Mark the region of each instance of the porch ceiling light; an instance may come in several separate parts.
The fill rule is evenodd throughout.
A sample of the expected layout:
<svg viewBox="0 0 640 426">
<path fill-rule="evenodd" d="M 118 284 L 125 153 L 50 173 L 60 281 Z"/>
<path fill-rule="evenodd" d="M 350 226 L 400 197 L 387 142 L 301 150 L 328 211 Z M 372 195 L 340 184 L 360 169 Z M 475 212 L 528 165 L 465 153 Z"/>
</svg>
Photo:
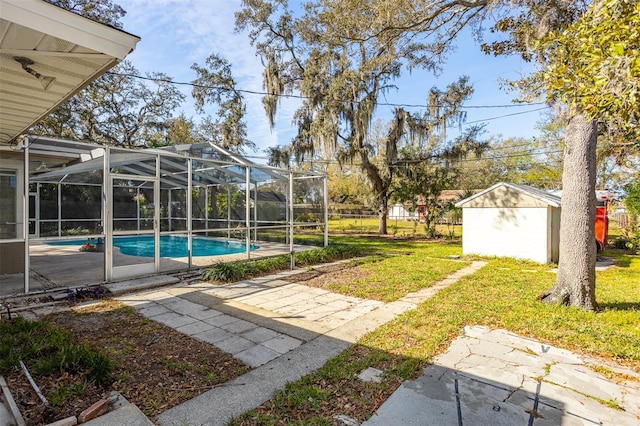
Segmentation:
<svg viewBox="0 0 640 426">
<path fill-rule="evenodd" d="M 39 166 L 34 170 L 34 172 L 41 173 L 50 171 L 45 162 L 41 162 Z"/>
<path fill-rule="evenodd" d="M 42 86 L 45 91 L 54 83 L 56 79 L 55 77 L 45 76 L 39 73 L 30 67 L 36 63 L 34 61 L 26 57 L 14 56 L 13 59 L 21 64 L 22 69 L 33 76 L 39 80 Z"/>
</svg>

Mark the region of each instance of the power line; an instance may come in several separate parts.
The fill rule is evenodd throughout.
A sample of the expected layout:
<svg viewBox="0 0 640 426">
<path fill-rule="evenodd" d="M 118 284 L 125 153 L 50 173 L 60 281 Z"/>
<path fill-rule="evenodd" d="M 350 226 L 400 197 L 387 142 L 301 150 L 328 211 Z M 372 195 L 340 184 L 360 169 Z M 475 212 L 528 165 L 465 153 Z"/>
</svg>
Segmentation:
<svg viewBox="0 0 640 426">
<path fill-rule="evenodd" d="M 222 86 L 206 85 L 189 82 L 182 82 L 166 79 L 143 76 L 135 74 L 127 73 L 107 72 L 107 74 L 124 77 L 134 78 L 149 81 L 167 83 L 179 86 L 185 86 L 209 89 L 213 89 L 225 91 L 264 96 L 268 95 L 282 98 L 303 99 L 311 99 L 311 97 L 293 94 L 271 94 L 267 92 L 244 89 L 230 88 Z M 484 109 L 521 107 L 537 105 L 546 105 L 542 102 L 533 102 L 529 103 L 508 104 L 488 105 L 462 105 L 459 109 Z M 383 106 L 387 106 L 413 108 L 428 108 L 431 106 L 424 104 L 412 104 L 398 103 L 380 102 L 376 105 Z"/>
<path fill-rule="evenodd" d="M 564 152 L 561 150 L 556 150 L 536 152 L 532 151 L 522 152 L 488 157 L 482 156 L 471 158 L 467 158 L 451 160 L 452 163 L 469 162 L 514 158 L 530 156 L 546 155 Z M 438 156 L 429 156 L 424 158 L 404 160 L 400 160 L 393 164 L 410 164 L 417 163 L 426 162 L 431 160 L 441 158 Z"/>
<path fill-rule="evenodd" d="M 479 157 L 471 159 L 467 159 L 455 160 L 458 162 L 477 161 L 490 160 L 501 159 L 521 157 L 532 155 L 546 155 L 558 153 L 562 153 L 564 150 L 551 150 L 553 151 L 537 152 L 539 153 L 531 152 L 527 152 L 515 154 L 510 154 L 501 156 L 485 157 Z"/>
<path fill-rule="evenodd" d="M 521 107 L 537 105 L 547 105 L 543 102 L 532 102 L 530 103 L 509 104 L 495 105 L 462 105 L 460 109 L 483 109 L 502 108 Z M 411 108 L 428 108 L 428 105 L 418 104 L 387 103 L 381 102 L 376 105 L 385 106 L 393 106 Z"/>
<path fill-rule="evenodd" d="M 519 150 L 507 154 L 495 155 L 488 157 L 483 155 L 478 157 L 461 159 L 459 160 L 452 160 L 453 162 L 472 161 L 479 161 L 510 158 L 527 156 L 550 155 L 548 154 L 562 153 L 563 150 L 550 149 L 546 147 L 533 147 L 529 150 Z M 490 153 L 518 147 L 522 147 L 532 145 L 529 143 L 506 146 L 489 147 L 484 153 Z M 434 159 L 440 159 L 442 156 L 434 155 L 411 160 L 400 160 L 399 163 L 419 162 L 428 161 Z M 318 159 L 314 159 L 301 162 L 304 163 L 336 164 L 337 165 L 341 164 L 338 160 Z M 265 160 L 269 160 L 268 156 L 247 155 L 245 158 Z M 349 163 L 349 164 L 358 166 L 362 163 L 357 162 Z"/>
<path fill-rule="evenodd" d="M 536 152 L 538 150 L 532 150 L 502 155 L 486 156 L 479 156 L 479 157 L 450 160 L 451 163 L 474 162 L 485 161 L 524 157 L 529 156 L 549 155 L 564 152 L 561 150 L 555 150 Z M 441 159 L 441 156 L 434 155 L 416 159 L 398 160 L 390 165 L 397 166 L 403 164 L 416 164 L 431 161 L 435 159 Z M 336 160 L 322 159 L 318 159 L 314 160 L 309 160 L 301 162 L 302 164 L 337 165 L 344 166 L 345 164 L 341 163 Z M 363 164 L 359 162 L 349 162 L 349 166 L 360 166 Z M 267 157 L 252 156 L 246 158 L 253 158 L 268 159 Z"/>
<path fill-rule="evenodd" d="M 474 121 L 462 123 L 463 127 L 465 125 L 480 123 L 499 119 L 512 116 L 530 113 L 539 111 L 547 109 L 549 107 L 541 107 L 543 108 L 539 108 L 531 110 L 513 113 L 503 115 L 495 117 L 492 117 Z"/>
</svg>

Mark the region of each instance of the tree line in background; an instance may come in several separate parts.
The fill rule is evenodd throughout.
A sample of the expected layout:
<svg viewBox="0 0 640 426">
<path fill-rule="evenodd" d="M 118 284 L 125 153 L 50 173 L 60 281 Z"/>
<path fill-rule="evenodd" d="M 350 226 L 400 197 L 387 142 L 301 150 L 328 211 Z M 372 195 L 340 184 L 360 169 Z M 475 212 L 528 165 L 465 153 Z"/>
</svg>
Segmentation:
<svg viewBox="0 0 640 426">
<path fill-rule="evenodd" d="M 433 201 L 440 190 L 451 187 L 486 187 L 494 179 L 563 189 L 560 257 L 557 284 L 541 297 L 546 301 L 595 309 L 594 189 L 599 175 L 602 183 L 611 182 L 626 163 L 638 161 L 640 99 L 640 3 L 630 0 L 611 0 L 560 2 L 549 0 L 471 0 L 354 2 L 346 0 L 306 2 L 291 9 L 286 0 L 243 0 L 236 16 L 236 29 L 246 31 L 264 65 L 265 112 L 273 126 L 281 96 L 296 93 L 303 97 L 293 119 L 297 134 L 289 144 L 269 148 L 270 164 L 305 167 L 313 160 L 332 158 L 344 171 L 334 185 L 353 191 L 351 185 L 339 182 L 361 176 L 368 185 L 358 194 L 372 203 L 380 218 L 379 233 L 386 233 L 386 217 L 390 200 L 415 201 L 418 196 Z M 166 74 L 147 74 L 148 82 L 131 76 L 138 72 L 126 62 L 91 85 L 40 125 L 37 131 L 129 147 L 210 141 L 239 152 L 252 146 L 246 137 L 245 108 L 241 93 L 236 88 L 229 63 L 214 52 L 202 66 L 192 65 L 197 75 L 192 93 L 198 112 L 205 113 L 205 106 L 215 106 L 213 113 L 196 124 L 192 118 L 172 114 L 185 99 Z M 399 76 L 414 69 L 438 71 L 465 28 L 471 28 L 488 55 L 517 55 L 537 65 L 537 71 L 511 84 L 525 101 L 542 98 L 556 107 L 556 116 L 544 126 L 543 137 L 535 140 L 482 140 L 482 126 L 472 127 L 454 140 L 447 140 L 443 128 L 465 121 L 461 106 L 473 91 L 464 76 L 442 91 L 436 88 L 428 90 L 425 111 L 413 113 L 398 107 L 389 123 L 378 123 L 375 119 L 382 97 L 394 89 Z M 63 7 L 118 27 L 125 10 L 109 0 L 48 0 Z"/>
</svg>

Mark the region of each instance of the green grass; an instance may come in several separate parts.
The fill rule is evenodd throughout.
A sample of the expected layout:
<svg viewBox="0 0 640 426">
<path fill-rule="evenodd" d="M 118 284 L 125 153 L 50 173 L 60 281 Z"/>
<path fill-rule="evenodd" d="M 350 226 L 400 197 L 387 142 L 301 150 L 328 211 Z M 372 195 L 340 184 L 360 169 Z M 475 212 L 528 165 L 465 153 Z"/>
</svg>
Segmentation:
<svg viewBox="0 0 640 426">
<path fill-rule="evenodd" d="M 426 245 L 424 249 L 418 249 L 406 255 L 375 257 L 368 260 L 356 262 L 364 277 L 351 281 L 342 282 L 338 284 L 331 284 L 326 288 L 334 292 L 367 299 L 382 301 L 386 303 L 394 301 L 408 294 L 430 286 L 443 279 L 448 275 L 470 264 L 469 262 L 446 260 L 428 256 L 435 245 Z"/>
<path fill-rule="evenodd" d="M 407 239 L 394 240 L 376 237 L 360 237 L 344 235 L 344 236 L 332 236 L 330 240 L 332 244 L 341 244 L 351 246 L 356 246 L 361 253 L 366 254 L 410 255 L 415 254 L 428 257 L 444 259 L 452 255 L 462 256 L 462 248 L 459 242 L 453 241 L 426 242 Z"/>
<path fill-rule="evenodd" d="M 363 343 L 409 356 L 427 359 L 432 356 L 439 347 L 458 334 L 461 327 L 468 324 L 475 324 L 507 329 L 513 332 L 595 355 L 605 356 L 628 361 L 640 367 L 640 262 L 640 258 L 628 256 L 622 256 L 629 266 L 612 268 L 608 271 L 598 272 L 597 297 L 601 307 L 600 312 L 586 312 L 572 307 L 550 306 L 536 301 L 536 296 L 552 286 L 555 279 L 548 266 L 521 262 L 510 259 L 495 259 L 477 273 L 462 279 L 455 285 L 445 289 L 418 307 L 363 339 Z M 417 343 L 409 348 L 404 345 L 406 338 Z"/>
<path fill-rule="evenodd" d="M 0 374 L 7 374 L 18 365 L 21 359 L 36 377 L 46 376 L 65 373 L 78 374 L 85 374 L 88 380 L 100 385 L 104 385 L 110 382 L 115 367 L 113 362 L 108 356 L 84 343 L 80 344 L 76 343 L 69 332 L 42 321 L 32 321 L 17 317 L 10 321 L 0 321 L 0 335 L 3 336 L 0 345 Z M 68 393 L 61 388 L 58 397 Z"/>
<path fill-rule="evenodd" d="M 600 305 L 599 312 L 587 312 L 571 307 L 552 306 L 536 301 L 536 297 L 553 285 L 555 278 L 550 266 L 503 258 L 489 260 L 487 266 L 438 293 L 418 306 L 360 339 L 356 345 L 330 361 L 321 369 L 288 386 L 261 407 L 238 418 L 232 424 L 285 424 L 293 417 L 303 424 L 311 424 L 320 420 L 331 422 L 330 412 L 350 412 L 343 405 L 345 400 L 356 406 L 350 413 L 360 421 L 369 418 L 375 409 L 403 380 L 417 376 L 433 357 L 445 350 L 465 325 L 481 325 L 493 328 L 500 328 L 550 344 L 588 355 L 616 360 L 640 372 L 640 257 L 610 252 L 604 253 L 617 258 L 617 265 L 606 271 L 597 271 L 597 299 Z M 413 275 L 412 265 L 418 265 L 422 257 L 411 258 L 414 253 L 429 253 L 435 258 L 458 253 L 459 245 L 445 245 L 438 247 L 409 242 L 400 244 L 372 240 L 361 241 L 363 245 L 377 248 L 379 253 L 412 253 L 403 257 L 408 264 L 387 279 L 400 281 Z M 369 365 L 385 371 L 383 384 L 369 384 L 365 390 L 355 375 Z M 323 401 L 321 408 L 313 401 L 293 399 L 291 395 L 307 391 L 312 386 L 322 391 Z"/>
<path fill-rule="evenodd" d="M 379 220 L 376 218 L 342 218 L 340 219 L 330 219 L 328 223 L 330 234 L 378 234 Z M 426 237 L 425 224 L 412 221 L 393 220 L 387 219 L 387 230 L 389 235 L 393 235 L 397 237 Z M 449 227 L 445 225 L 436 225 L 436 232 L 445 237 L 449 237 L 460 238 L 462 230 L 461 224 Z"/>
<path fill-rule="evenodd" d="M 470 263 L 462 261 L 453 261 L 447 258 L 452 255 L 461 256 L 461 248 L 459 244 L 451 242 L 443 243 L 424 242 L 412 240 L 403 240 L 391 241 L 378 238 L 335 236 L 327 247 L 295 253 L 295 266 L 311 266 L 359 256 L 374 256 L 366 260 L 358 260 L 359 266 L 367 278 L 332 285 L 327 288 L 335 292 L 353 296 L 386 302 L 397 300 L 407 294 L 428 287 Z M 240 261 L 215 264 L 205 269 L 202 276 L 204 280 L 224 282 L 238 281 L 248 277 L 268 274 L 290 269 L 290 255 L 282 255 L 275 257 L 250 261 Z"/>
</svg>

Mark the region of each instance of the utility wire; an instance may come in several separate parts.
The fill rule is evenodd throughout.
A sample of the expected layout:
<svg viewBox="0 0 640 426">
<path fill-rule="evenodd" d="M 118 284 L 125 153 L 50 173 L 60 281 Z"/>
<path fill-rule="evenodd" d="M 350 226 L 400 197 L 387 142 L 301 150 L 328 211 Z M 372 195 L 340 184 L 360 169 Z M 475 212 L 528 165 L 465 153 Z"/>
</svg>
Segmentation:
<svg viewBox="0 0 640 426">
<path fill-rule="evenodd" d="M 496 156 L 488 157 L 484 156 L 468 159 L 471 161 L 502 158 L 508 158 L 512 156 L 537 155 L 564 152 L 561 150 L 550 149 L 549 147 L 531 147 L 531 149 L 525 150 L 515 150 L 511 153 L 505 154 L 496 153 L 496 151 L 502 151 L 508 149 L 519 148 L 533 145 L 530 143 L 522 143 L 524 144 L 519 144 L 507 146 L 491 146 L 484 151 L 484 154 L 489 153 L 493 153 L 500 154 L 500 156 Z M 303 161 L 305 163 L 321 162 L 324 164 L 340 164 L 337 160 L 319 159 Z M 245 155 L 244 157 L 251 159 L 268 160 L 271 158 L 267 156 L 251 155 Z M 428 157 L 423 157 L 422 159 L 442 158 L 438 155 L 433 155 Z"/>
<path fill-rule="evenodd" d="M 539 108 L 531 110 L 513 113 L 502 115 L 500 116 L 487 118 L 473 121 L 469 122 L 462 123 L 463 126 L 471 124 L 481 123 L 483 122 L 495 120 L 507 117 L 535 112 L 547 109 L 547 107 L 541 107 L 543 108 Z"/>
<path fill-rule="evenodd" d="M 181 82 L 168 79 L 157 78 L 128 73 L 107 72 L 107 74 L 124 77 L 134 78 L 143 80 L 166 83 L 175 85 L 218 90 L 264 96 L 268 95 L 282 98 L 305 99 L 311 99 L 311 97 L 293 94 L 271 94 L 267 92 L 244 89 L 231 88 L 222 86 L 204 85 L 191 82 Z M 483 109 L 520 107 L 538 105 L 546 105 L 542 102 L 533 102 L 529 103 L 509 104 L 487 105 L 464 105 L 459 109 Z M 429 105 L 423 104 L 410 104 L 398 103 L 380 102 L 376 105 L 383 106 L 403 107 L 412 108 L 429 108 Z M 530 112 L 541 110 L 546 108 L 541 108 Z"/>
<path fill-rule="evenodd" d="M 472 162 L 477 162 L 482 161 L 515 158 L 530 156 L 548 155 L 564 152 L 561 150 L 555 150 L 536 152 L 533 150 L 502 155 L 482 156 L 472 158 L 468 158 L 449 160 L 451 163 Z M 413 164 L 431 161 L 435 159 L 442 159 L 438 154 L 417 159 L 398 160 L 390 164 L 393 166 L 397 166 L 403 164 Z M 302 164 L 336 165 L 346 165 L 335 160 L 316 159 L 314 160 L 303 161 Z M 360 166 L 361 162 L 349 162 L 348 166 Z M 254 158 L 267 159 L 266 157 L 253 156 L 248 158 Z"/>
<path fill-rule="evenodd" d="M 471 158 L 467 158 L 451 160 L 449 161 L 453 163 L 470 162 L 514 158 L 530 156 L 546 155 L 563 152 L 562 150 L 555 150 L 549 151 L 535 152 L 533 151 L 507 154 L 503 155 L 491 156 L 490 157 L 482 156 Z M 417 159 L 399 160 L 393 164 L 409 164 L 425 162 L 435 159 L 440 159 L 440 156 L 430 156 Z"/>
</svg>

